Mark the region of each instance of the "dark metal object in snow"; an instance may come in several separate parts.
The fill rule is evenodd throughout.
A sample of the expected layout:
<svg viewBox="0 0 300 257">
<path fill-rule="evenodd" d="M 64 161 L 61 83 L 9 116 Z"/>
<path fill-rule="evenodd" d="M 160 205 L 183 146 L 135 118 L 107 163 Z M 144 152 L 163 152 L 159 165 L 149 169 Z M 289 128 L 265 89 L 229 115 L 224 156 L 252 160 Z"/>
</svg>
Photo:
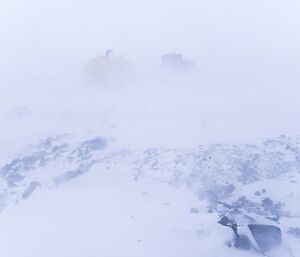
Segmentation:
<svg viewBox="0 0 300 257">
<path fill-rule="evenodd" d="M 218 223 L 225 226 L 230 227 L 233 231 L 235 236 L 234 239 L 234 247 L 245 250 L 249 250 L 253 249 L 262 253 L 266 252 L 277 246 L 279 246 L 282 242 L 282 236 L 280 228 L 272 225 L 254 224 L 250 224 L 246 225 L 251 233 L 252 237 L 252 241 L 247 235 L 240 235 L 238 232 L 238 226 L 233 218 L 227 215 L 223 215 Z"/>
<path fill-rule="evenodd" d="M 274 247 L 280 245 L 282 241 L 282 237 L 280 228 L 277 227 L 272 225 L 251 224 L 248 225 L 248 226 L 259 248 L 264 252 L 271 250 Z"/>
</svg>

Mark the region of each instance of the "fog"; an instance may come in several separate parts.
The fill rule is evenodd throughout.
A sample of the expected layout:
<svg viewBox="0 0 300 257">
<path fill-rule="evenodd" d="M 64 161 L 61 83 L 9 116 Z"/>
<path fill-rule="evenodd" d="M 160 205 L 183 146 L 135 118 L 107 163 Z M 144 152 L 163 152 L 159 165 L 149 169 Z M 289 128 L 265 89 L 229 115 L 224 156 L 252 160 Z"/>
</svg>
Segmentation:
<svg viewBox="0 0 300 257">
<path fill-rule="evenodd" d="M 25 0 L 0 0 L 0 225 L 3 257 L 22 257 L 131 256 L 192 257 L 204 253 L 208 256 L 256 256 L 257 251 L 240 252 L 234 247 L 228 247 L 232 232 L 216 223 L 227 207 L 236 206 L 245 225 L 251 219 L 260 224 L 272 224 L 281 228 L 283 236 L 283 246 L 271 256 L 295 257 L 299 250 L 299 178 L 300 121 L 298 116 L 300 84 L 300 2 L 296 0 L 153 0 L 149 1 L 129 0 Z M 106 147 L 99 148 L 99 137 Z M 61 184 L 55 182 L 57 177 L 62 180 Z"/>
<path fill-rule="evenodd" d="M 91 58 L 103 53 L 106 49 L 111 49 L 126 57 L 138 68 L 148 71 L 159 67 L 161 54 L 168 52 L 180 52 L 197 61 L 198 74 L 205 83 L 211 84 L 218 83 L 251 86 L 297 84 L 300 54 L 299 43 L 300 4 L 297 0 L 284 1 L 280 0 L 270 1 L 240 1 L 236 0 L 224 1 L 219 0 L 207 1 L 159 1 L 113 0 L 108 2 L 92 0 L 82 1 L 33 1 L 1 0 L 0 18 L 1 40 L 0 44 L 1 62 L 1 84 L 4 91 L 13 82 L 22 87 L 34 83 L 58 82 L 65 78 L 79 80 L 82 66 Z"/>
<path fill-rule="evenodd" d="M 181 141 L 198 143 L 205 141 L 228 141 L 238 138 L 259 139 L 271 134 L 292 133 L 299 128 L 295 118 L 297 106 L 300 59 L 299 15 L 300 5 L 298 1 L 219 1 L 155 1 L 115 0 L 107 2 L 93 0 L 81 1 L 33 1 L 2 0 L 0 8 L 0 56 L 1 116 L 2 130 L 11 132 L 2 140 L 17 141 L 26 138 L 30 141 L 31 135 L 42 136 L 59 132 L 72 132 L 81 126 L 87 130 L 108 131 L 119 138 L 126 137 L 133 141 L 146 142 L 137 135 L 149 134 L 150 138 L 173 143 L 180 139 L 179 134 L 183 133 L 187 136 Z M 91 58 L 104 54 L 107 49 L 127 58 L 133 66 L 135 78 L 133 85 L 113 88 L 89 87 L 84 83 L 83 68 Z M 196 63 L 195 71 L 179 76 L 173 74 L 165 78 L 161 72 L 161 54 L 179 52 Z M 95 126 L 96 119 L 106 126 Z M 112 133 L 113 127 L 118 129 L 119 133 Z M 175 132 L 170 133 L 170 123 Z"/>
</svg>

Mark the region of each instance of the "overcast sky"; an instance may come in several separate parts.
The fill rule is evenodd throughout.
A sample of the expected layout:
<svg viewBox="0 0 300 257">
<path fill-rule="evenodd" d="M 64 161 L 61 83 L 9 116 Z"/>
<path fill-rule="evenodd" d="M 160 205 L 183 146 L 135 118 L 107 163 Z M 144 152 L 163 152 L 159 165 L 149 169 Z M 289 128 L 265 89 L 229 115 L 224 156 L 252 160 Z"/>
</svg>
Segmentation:
<svg viewBox="0 0 300 257">
<path fill-rule="evenodd" d="M 50 77 L 59 72 L 77 72 L 89 58 L 102 54 L 109 47 L 119 54 L 126 56 L 136 65 L 159 66 L 160 55 L 167 52 L 182 52 L 188 57 L 196 60 L 201 75 L 210 78 L 219 78 L 234 83 L 241 83 L 248 80 L 254 83 L 297 83 L 300 66 L 300 2 L 296 0 L 161 0 L 144 1 L 140 0 L 112 0 L 108 1 L 94 0 L 0 0 L 0 29 L 1 33 L 0 48 L 0 68 L 7 77 L 18 74 L 19 78 Z"/>
</svg>

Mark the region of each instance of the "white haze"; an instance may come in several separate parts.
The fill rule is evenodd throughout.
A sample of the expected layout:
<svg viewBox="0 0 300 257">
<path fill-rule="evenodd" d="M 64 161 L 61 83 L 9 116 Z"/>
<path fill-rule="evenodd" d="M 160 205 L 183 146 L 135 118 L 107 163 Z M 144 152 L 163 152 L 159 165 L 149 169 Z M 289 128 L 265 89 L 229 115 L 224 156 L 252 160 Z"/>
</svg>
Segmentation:
<svg viewBox="0 0 300 257">
<path fill-rule="evenodd" d="M 83 64 L 92 57 L 101 54 L 107 49 L 113 49 L 118 53 L 128 57 L 137 67 L 145 66 L 156 70 L 161 53 L 177 51 L 182 52 L 189 57 L 196 59 L 199 70 L 199 76 L 208 83 L 216 83 L 252 86 L 293 84 L 297 84 L 300 52 L 299 19 L 300 3 L 294 0 L 286 1 L 279 0 L 253 1 L 223 0 L 203 1 L 189 0 L 184 2 L 167 0 L 161 1 L 114 0 L 107 2 L 94 0 L 80 1 L 63 0 L 39 1 L 1 0 L 1 71 L 9 78 L 13 77 L 19 84 L 24 80 L 23 87 L 30 84 L 65 78 L 77 78 Z M 19 73 L 15 79 L 15 72 Z"/>
<path fill-rule="evenodd" d="M 127 0 L 45 0 L 0 0 L 0 163 L 15 155 L 24 146 L 46 137 L 68 133 L 81 140 L 98 136 L 109 138 L 116 149 L 144 149 L 153 147 L 188 148 L 203 144 L 226 143 L 252 143 L 281 135 L 298 136 L 300 129 L 299 111 L 300 53 L 300 2 L 296 0 L 185 0 L 153 0 L 149 1 Z M 219 256 L 218 247 L 224 240 L 217 235 L 228 235 L 215 224 L 215 218 L 206 213 L 204 203 L 200 203 L 201 217 L 190 218 L 189 208 L 199 203 L 197 197 L 184 189 L 158 184 L 135 184 L 126 176 L 119 178 L 116 171 L 114 176 L 92 174 L 65 188 L 41 192 L 24 204 L 9 208 L 0 214 L 0 237 L 5 246 L 2 250 L 4 257 L 53 257 L 100 256 L 150 256 L 172 257 L 177 256 L 200 256 L 204 250 L 211 256 Z M 124 56 L 133 64 L 135 77 L 131 84 L 108 87 L 92 87 L 85 84 L 82 71 L 86 63 L 92 58 L 103 54 L 107 49 L 111 49 L 119 55 Z M 166 76 L 161 70 L 160 58 L 163 53 L 182 53 L 188 58 L 196 61 L 196 68 L 193 72 Z M 246 253 L 236 252 L 222 245 L 221 250 L 228 256 L 251 256 Z M 190 232 L 197 234 L 196 226 L 200 223 L 209 237 L 190 236 Z M 141 219 L 139 229 L 132 225 L 132 212 L 137 212 Z M 143 192 L 145 187 L 154 194 L 145 207 Z M 99 247 L 98 238 L 106 244 L 119 244 L 121 248 L 109 246 Z M 165 215 L 164 201 L 170 201 L 172 210 Z M 98 199 L 108 213 L 102 214 L 101 204 L 94 204 Z M 151 209 L 158 212 L 152 221 Z M 145 248 L 135 245 L 145 240 Z M 178 245 L 177 249 L 169 250 L 169 245 Z M 125 192 L 130 194 L 119 197 Z"/>
<path fill-rule="evenodd" d="M 237 138 L 264 136 L 272 130 L 276 134 L 295 132 L 298 128 L 296 116 L 300 60 L 299 14 L 300 4 L 296 1 L 191 1 L 119 1 L 115 0 L 107 2 L 90 0 L 86 1 L 30 1 L 2 0 L 0 20 L 1 35 L 0 48 L 1 118 L 4 129 L 11 130 L 11 126 L 7 126 L 7 117 L 21 108 L 28 108 L 26 113 L 41 124 L 49 123 L 46 128 L 56 127 L 68 115 L 67 111 L 77 109 L 72 115 L 78 119 L 77 127 L 85 125 L 92 112 L 102 113 L 105 108 L 112 109 L 116 116 L 112 116 L 111 124 L 122 123 L 129 133 L 132 129 L 135 136 L 142 133 L 148 134 L 160 127 L 152 138 L 157 136 L 166 137 L 164 129 L 174 128 L 173 136 L 165 141 L 176 141 L 175 136 L 183 133 L 192 136 L 196 144 L 208 137 L 213 139 L 226 141 L 228 135 L 238 135 Z M 138 78 L 137 89 L 125 88 L 115 96 L 112 92 L 101 92 L 84 86 L 82 69 L 90 58 L 102 54 L 109 48 L 129 59 L 134 66 Z M 193 75 L 190 74 L 178 82 L 176 77 L 171 82 L 164 80 L 159 74 L 161 53 L 178 52 L 196 61 L 197 68 Z M 44 125 L 39 128 L 29 124 L 35 121 L 25 119 L 15 125 L 13 130 L 22 129 L 20 137 L 29 136 L 30 131 L 45 130 Z M 147 128 L 154 124 L 151 129 L 143 128 L 144 120 L 148 121 Z"/>
</svg>

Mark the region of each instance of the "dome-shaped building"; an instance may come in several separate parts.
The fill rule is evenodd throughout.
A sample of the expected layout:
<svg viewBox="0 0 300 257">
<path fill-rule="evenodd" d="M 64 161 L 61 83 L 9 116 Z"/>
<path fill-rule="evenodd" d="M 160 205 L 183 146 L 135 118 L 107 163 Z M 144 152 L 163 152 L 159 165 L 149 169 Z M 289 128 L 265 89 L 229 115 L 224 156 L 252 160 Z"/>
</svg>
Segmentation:
<svg viewBox="0 0 300 257">
<path fill-rule="evenodd" d="M 127 83 L 131 80 L 132 72 L 132 66 L 128 60 L 124 57 L 114 55 L 111 50 L 107 50 L 105 55 L 93 58 L 87 64 L 84 69 L 84 73 L 86 80 L 87 84 L 97 85 L 118 84 Z"/>
</svg>

